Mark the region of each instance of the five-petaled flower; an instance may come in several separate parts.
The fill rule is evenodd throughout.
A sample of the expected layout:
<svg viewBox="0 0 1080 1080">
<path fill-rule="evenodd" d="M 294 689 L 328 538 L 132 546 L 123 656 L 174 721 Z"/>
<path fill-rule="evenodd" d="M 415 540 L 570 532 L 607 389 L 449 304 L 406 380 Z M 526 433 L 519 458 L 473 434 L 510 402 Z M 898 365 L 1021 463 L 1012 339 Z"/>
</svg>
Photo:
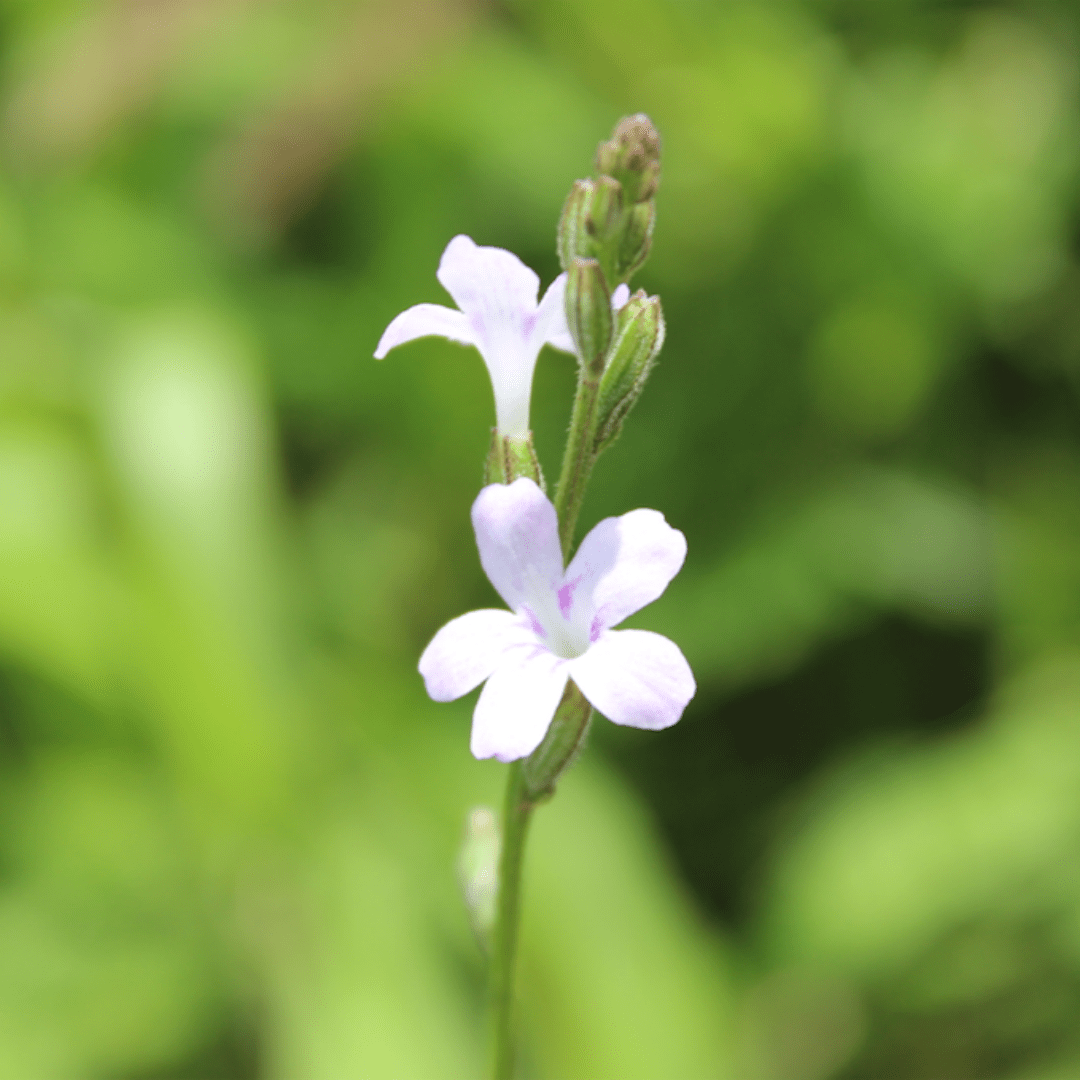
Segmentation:
<svg viewBox="0 0 1080 1080">
<path fill-rule="evenodd" d="M 657 730 L 676 723 L 696 689 L 691 671 L 679 648 L 666 637 L 643 630 L 613 630 L 614 626 L 661 595 L 682 564 L 686 553 L 685 537 L 654 510 L 640 509 L 601 521 L 584 540 L 564 571 L 554 507 L 531 480 L 522 478 L 509 485 L 493 484 L 482 489 L 471 510 L 482 566 L 497 591 L 512 610 L 478 610 L 454 619 L 438 632 L 421 657 L 419 667 L 430 696 L 437 701 L 453 701 L 487 680 L 474 712 L 470 749 L 476 757 L 511 761 L 529 755 L 543 739 L 569 679 L 574 681 L 596 710 L 618 724 Z"/>
<path fill-rule="evenodd" d="M 395 317 L 384 332 L 373 355 L 380 360 L 395 346 L 426 336 L 440 336 L 478 349 L 489 371 L 494 391 L 497 429 L 504 435 L 523 439 L 528 434 L 531 387 L 536 360 L 544 343 L 571 354 L 575 351 L 564 314 L 565 273 L 558 276 L 538 303 L 539 277 L 513 254 L 501 248 L 477 246 L 468 236 L 458 235 L 451 240 L 442 256 L 437 273 L 438 280 L 458 305 L 458 310 L 431 303 L 415 305 Z M 612 299 L 615 307 L 625 304 L 630 290 L 620 285 Z"/>
</svg>

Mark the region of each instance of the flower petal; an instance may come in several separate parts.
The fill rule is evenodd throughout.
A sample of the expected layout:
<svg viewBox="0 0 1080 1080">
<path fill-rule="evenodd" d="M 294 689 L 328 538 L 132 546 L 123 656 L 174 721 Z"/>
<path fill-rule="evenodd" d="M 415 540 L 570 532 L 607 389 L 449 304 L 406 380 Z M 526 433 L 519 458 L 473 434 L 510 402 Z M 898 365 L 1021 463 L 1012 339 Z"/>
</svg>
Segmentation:
<svg viewBox="0 0 1080 1080">
<path fill-rule="evenodd" d="M 614 723 L 657 731 L 670 726 L 680 718 L 685 707 L 696 691 L 696 684 L 688 664 L 678 647 L 663 635 L 641 630 L 606 631 L 583 655 L 570 662 L 570 675 L 592 705 Z"/>
<path fill-rule="evenodd" d="M 481 563 L 489 579 L 507 604 L 516 612 L 543 589 L 555 594 L 562 576 L 562 560 L 555 509 L 532 479 L 520 478 L 509 485 L 493 484 L 483 488 L 472 506 L 472 517 Z"/>
<path fill-rule="evenodd" d="M 443 253 L 437 273 L 439 281 L 481 334 L 485 332 L 484 321 L 489 318 L 520 320 L 528 315 L 530 324 L 536 310 L 539 277 L 512 253 L 501 248 L 477 246 L 468 236 L 460 235 L 452 239 Z"/>
<path fill-rule="evenodd" d="M 565 297 L 566 273 L 562 273 L 549 286 L 540 302 L 534 331 L 538 345 L 546 343 L 561 351 L 575 354 L 575 347 L 566 322 L 565 311 Z"/>
<path fill-rule="evenodd" d="M 389 350 L 409 341 L 427 336 L 440 336 L 467 345 L 477 345 L 477 340 L 464 313 L 439 305 L 426 303 L 413 306 L 395 317 L 383 333 L 374 354 L 376 359 L 383 359 Z"/>
<path fill-rule="evenodd" d="M 629 285 L 624 282 L 618 285 L 612 293 L 611 300 L 613 311 L 619 311 L 628 302 L 630 295 Z"/>
<path fill-rule="evenodd" d="M 586 535 L 565 574 L 564 581 L 570 586 L 575 606 L 580 602 L 589 606 L 591 624 L 590 638 L 595 639 L 601 630 L 613 626 L 660 596 L 682 565 L 686 554 L 686 540 L 681 532 L 669 526 L 659 511 L 639 508 L 620 517 L 604 519 Z"/>
<path fill-rule="evenodd" d="M 419 668 L 429 695 L 433 700 L 443 702 L 455 700 L 475 688 L 495 670 L 507 649 L 532 639 L 523 627 L 520 619 L 511 612 L 497 609 L 484 609 L 468 613 L 451 621 L 438 631 L 421 656 Z"/>
<path fill-rule="evenodd" d="M 493 757 L 506 763 L 527 756 L 539 745 L 546 733 L 565 688 L 568 675 L 568 663 L 539 646 L 523 646 L 508 653 L 484 686 L 474 712 L 470 749 L 478 760 Z"/>
<path fill-rule="evenodd" d="M 529 429 L 529 405 L 534 367 L 542 342 L 534 336 L 539 278 L 513 254 L 500 248 L 477 246 L 468 236 L 457 236 L 447 246 L 441 260 L 437 276 L 466 317 L 471 333 L 488 369 L 493 384 L 497 429 L 505 435 L 525 437 Z"/>
</svg>

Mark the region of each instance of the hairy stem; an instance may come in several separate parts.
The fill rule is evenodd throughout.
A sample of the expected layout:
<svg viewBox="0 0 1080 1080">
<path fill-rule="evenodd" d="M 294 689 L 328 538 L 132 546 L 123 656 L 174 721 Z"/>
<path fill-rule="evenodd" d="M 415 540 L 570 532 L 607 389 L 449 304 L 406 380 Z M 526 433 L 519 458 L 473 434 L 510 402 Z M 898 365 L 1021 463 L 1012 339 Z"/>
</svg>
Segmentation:
<svg viewBox="0 0 1080 1080">
<path fill-rule="evenodd" d="M 558 517 L 560 539 L 564 561 L 568 561 L 573 542 L 574 534 L 586 486 L 596 458 L 594 450 L 599 377 L 583 371 L 578 383 L 554 506 Z"/>
</svg>

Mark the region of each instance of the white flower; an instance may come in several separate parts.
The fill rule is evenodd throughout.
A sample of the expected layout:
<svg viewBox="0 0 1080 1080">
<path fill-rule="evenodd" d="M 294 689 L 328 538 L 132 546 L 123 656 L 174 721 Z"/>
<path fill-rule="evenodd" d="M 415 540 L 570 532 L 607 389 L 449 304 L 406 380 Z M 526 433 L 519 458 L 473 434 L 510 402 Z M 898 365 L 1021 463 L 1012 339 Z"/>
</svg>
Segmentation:
<svg viewBox="0 0 1080 1080">
<path fill-rule="evenodd" d="M 374 355 L 381 360 L 395 346 L 426 336 L 441 336 L 478 349 L 488 369 L 494 390 L 497 429 L 503 434 L 524 439 L 529 430 L 529 407 L 533 374 L 539 352 L 545 343 L 565 352 L 575 352 L 566 323 L 564 309 L 565 273 L 556 278 L 538 304 L 539 278 L 513 254 L 500 248 L 477 246 L 468 236 L 460 235 L 451 239 L 440 261 L 436 277 L 458 305 L 458 310 L 435 304 L 419 304 L 398 315 L 383 333 Z M 620 308 L 630 293 L 624 284 L 615 290 L 613 305 Z"/>
<path fill-rule="evenodd" d="M 436 701 L 453 701 L 487 680 L 474 712 L 470 749 L 476 757 L 510 761 L 527 756 L 541 743 L 570 677 L 597 711 L 619 724 L 656 730 L 675 724 L 697 687 L 679 647 L 663 636 L 643 630 L 613 630 L 614 626 L 661 595 L 684 561 L 687 546 L 683 534 L 667 525 L 661 513 L 643 508 L 600 522 L 585 538 L 568 568 L 563 568 L 554 507 L 531 480 L 522 477 L 509 486 L 496 484 L 484 487 L 471 508 L 483 570 L 512 611 L 486 609 L 468 613 L 443 626 L 425 650 L 418 665 L 430 696 Z"/>
</svg>

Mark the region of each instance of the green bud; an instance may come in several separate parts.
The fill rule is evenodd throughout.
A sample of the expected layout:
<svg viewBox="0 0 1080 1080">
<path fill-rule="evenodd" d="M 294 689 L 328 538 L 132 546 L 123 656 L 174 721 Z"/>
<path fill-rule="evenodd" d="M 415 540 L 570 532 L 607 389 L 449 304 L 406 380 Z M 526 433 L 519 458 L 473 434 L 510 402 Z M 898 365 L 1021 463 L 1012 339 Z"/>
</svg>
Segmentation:
<svg viewBox="0 0 1080 1080">
<path fill-rule="evenodd" d="M 466 824 L 465 838 L 458 859 L 458 875 L 471 925 L 478 939 L 486 950 L 495 920 L 498 885 L 497 871 L 500 845 L 499 829 L 495 813 L 487 807 L 477 807 L 470 812 Z"/>
<path fill-rule="evenodd" d="M 661 139 L 658 132 L 647 115 L 641 113 L 619 120 L 610 140 L 599 145 L 596 159 L 597 171 L 620 181 L 628 200 L 633 203 L 640 203 L 652 198 L 659 184 Z"/>
<path fill-rule="evenodd" d="M 524 762 L 523 774 L 526 796 L 530 802 L 538 802 L 552 795 L 558 780 L 576 758 L 584 743 L 592 713 L 592 707 L 573 681 L 568 681 L 564 694 L 545 737 L 537 748 Z"/>
<path fill-rule="evenodd" d="M 624 420 L 644 387 L 664 340 L 665 326 L 659 297 L 649 297 L 640 289 L 630 299 L 620 312 L 607 363 L 600 382 L 597 411 L 597 431 L 594 449 L 597 454 L 612 443 L 619 434 Z"/>
<path fill-rule="evenodd" d="M 591 188 L 590 197 L 587 204 L 585 227 L 590 236 L 595 238 L 598 243 L 605 244 L 616 234 L 621 223 L 623 207 L 623 193 L 621 183 L 608 176 L 601 176 L 595 181 L 589 181 Z"/>
<path fill-rule="evenodd" d="M 612 335 L 613 323 L 610 294 L 599 262 L 595 259 L 575 258 L 568 268 L 565 296 L 565 310 L 568 327 L 585 370 L 594 375 L 600 374 Z"/>
<path fill-rule="evenodd" d="M 568 269 L 575 258 L 598 258 L 602 263 L 615 264 L 623 222 L 623 198 L 621 185 L 611 177 L 603 176 L 596 180 L 576 180 L 564 206 L 558 232 L 558 250 L 562 268 Z"/>
<path fill-rule="evenodd" d="M 573 185 L 564 206 L 558 227 L 557 246 L 561 267 L 567 271 L 574 259 L 592 257 L 593 241 L 587 225 L 594 183 L 590 180 L 576 180 Z"/>
<path fill-rule="evenodd" d="M 485 465 L 484 484 L 500 483 L 508 484 L 521 477 L 527 477 L 533 480 L 541 489 L 546 491 L 546 487 L 535 450 L 531 432 L 524 438 L 504 435 L 496 428 L 492 428 L 492 441 Z"/>
<path fill-rule="evenodd" d="M 655 202 L 649 201 L 632 205 L 624 219 L 623 228 L 616 257 L 613 278 L 616 283 L 627 281 L 645 262 L 651 249 L 652 239 L 655 222 Z"/>
</svg>

